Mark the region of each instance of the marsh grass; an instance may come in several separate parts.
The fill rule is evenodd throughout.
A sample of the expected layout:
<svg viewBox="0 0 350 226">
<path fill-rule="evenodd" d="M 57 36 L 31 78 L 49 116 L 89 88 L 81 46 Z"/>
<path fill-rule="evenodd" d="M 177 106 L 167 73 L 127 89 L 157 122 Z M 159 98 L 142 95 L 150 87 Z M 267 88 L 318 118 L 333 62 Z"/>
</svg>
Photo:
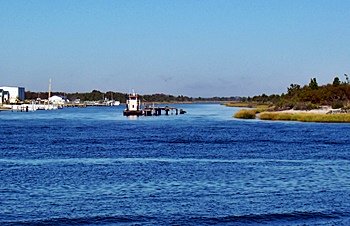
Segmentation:
<svg viewBox="0 0 350 226">
<path fill-rule="evenodd" d="M 343 123 L 350 122 L 350 114 L 328 114 L 306 113 L 296 113 L 274 112 L 262 112 L 259 116 L 261 120 L 275 120 L 290 121 L 311 122 L 332 122 Z"/>
<path fill-rule="evenodd" d="M 230 107 L 236 107 L 253 108 L 267 108 L 271 106 L 268 104 L 262 104 L 250 102 L 228 102 L 230 103 L 225 103 L 225 106 Z"/>
<path fill-rule="evenodd" d="M 254 119 L 256 118 L 256 114 L 263 112 L 264 112 L 269 108 L 257 108 L 253 109 L 242 109 L 235 113 L 234 116 L 235 118 L 246 119 Z"/>
<path fill-rule="evenodd" d="M 234 114 L 235 119 L 236 118 L 243 119 L 255 119 L 256 117 L 256 109 L 243 109 L 241 110 L 240 110 Z"/>
</svg>

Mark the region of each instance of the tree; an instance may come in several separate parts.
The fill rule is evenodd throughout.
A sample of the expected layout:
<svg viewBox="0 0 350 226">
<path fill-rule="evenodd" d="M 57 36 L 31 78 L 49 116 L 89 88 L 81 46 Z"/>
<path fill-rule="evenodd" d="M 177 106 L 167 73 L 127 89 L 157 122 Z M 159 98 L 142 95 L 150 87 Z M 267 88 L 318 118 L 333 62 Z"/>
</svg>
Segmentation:
<svg viewBox="0 0 350 226">
<path fill-rule="evenodd" d="M 335 77 L 333 81 L 333 85 L 336 86 L 340 85 L 341 83 L 339 77 Z"/>
<path fill-rule="evenodd" d="M 287 93 L 292 96 L 293 94 L 294 96 L 294 92 L 295 94 L 299 89 L 300 91 L 300 85 L 296 84 L 291 84 L 289 88 L 286 89 L 288 90 Z"/>
<path fill-rule="evenodd" d="M 346 84 L 349 84 L 350 83 L 349 78 L 347 74 L 344 74 L 346 82 Z"/>
<path fill-rule="evenodd" d="M 318 84 L 316 80 L 316 78 L 312 78 L 309 84 L 309 87 L 313 90 L 319 89 L 318 88 Z"/>
</svg>

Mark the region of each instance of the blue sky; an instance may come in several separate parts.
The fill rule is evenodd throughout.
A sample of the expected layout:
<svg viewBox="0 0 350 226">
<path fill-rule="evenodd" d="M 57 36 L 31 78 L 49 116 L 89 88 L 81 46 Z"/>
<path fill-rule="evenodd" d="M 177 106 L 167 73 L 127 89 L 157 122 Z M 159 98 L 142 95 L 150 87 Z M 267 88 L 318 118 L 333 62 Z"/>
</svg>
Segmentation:
<svg viewBox="0 0 350 226">
<path fill-rule="evenodd" d="M 342 80 L 344 73 L 350 74 L 350 1 L 274 0 L 259 0 L 255 1 L 243 0 L 174 0 L 120 1 L 36 0 L 0 0 L 0 85 L 24 86 L 26 90 L 37 91 L 44 91 L 48 89 L 48 80 L 52 77 L 54 91 L 76 92 L 88 92 L 92 90 L 129 92 L 132 88 L 141 94 L 160 93 L 205 97 L 214 96 L 251 96 L 264 93 L 269 94 L 286 92 L 287 87 L 292 83 L 305 84 L 314 76 L 320 84 L 330 83 L 337 74 Z"/>
</svg>

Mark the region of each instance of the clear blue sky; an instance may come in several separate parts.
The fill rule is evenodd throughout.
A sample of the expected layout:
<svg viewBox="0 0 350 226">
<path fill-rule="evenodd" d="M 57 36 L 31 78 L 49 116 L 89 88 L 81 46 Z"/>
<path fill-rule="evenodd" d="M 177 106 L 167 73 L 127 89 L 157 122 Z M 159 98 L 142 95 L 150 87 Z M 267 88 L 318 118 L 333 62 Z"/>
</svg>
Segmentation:
<svg viewBox="0 0 350 226">
<path fill-rule="evenodd" d="M 76 92 L 97 90 L 129 92 L 132 88 L 141 94 L 160 93 L 194 96 L 250 96 L 264 93 L 269 94 L 285 92 L 290 83 L 307 84 L 311 77 L 317 77 L 319 84 L 330 83 L 337 74 L 342 80 L 344 72 L 350 74 L 350 1 L 323 0 L 258 0 L 254 1 L 244 0 L 168 0 L 123 1 L 69 0 L 34 0 L 0 0 L 0 85 L 24 86 L 26 90 L 37 91 L 44 91 L 48 89 L 48 80 L 52 77 L 54 91 Z"/>
</svg>

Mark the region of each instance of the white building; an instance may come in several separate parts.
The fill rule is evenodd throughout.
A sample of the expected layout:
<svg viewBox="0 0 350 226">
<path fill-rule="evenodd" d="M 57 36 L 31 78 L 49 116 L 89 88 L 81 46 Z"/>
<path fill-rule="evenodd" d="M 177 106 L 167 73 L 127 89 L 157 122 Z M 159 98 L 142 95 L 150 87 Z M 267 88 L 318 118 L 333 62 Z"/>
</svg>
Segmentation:
<svg viewBox="0 0 350 226">
<path fill-rule="evenodd" d="M 23 87 L 10 87 L 2 86 L 4 87 L 0 87 L 0 90 L 3 90 L 4 93 L 8 92 L 8 98 L 10 103 L 16 103 L 18 101 L 24 101 L 25 99 L 25 88 Z"/>
<path fill-rule="evenodd" d="M 65 102 L 65 100 L 61 97 L 57 96 L 53 96 L 49 98 L 49 102 L 55 104 L 64 104 Z"/>
</svg>

